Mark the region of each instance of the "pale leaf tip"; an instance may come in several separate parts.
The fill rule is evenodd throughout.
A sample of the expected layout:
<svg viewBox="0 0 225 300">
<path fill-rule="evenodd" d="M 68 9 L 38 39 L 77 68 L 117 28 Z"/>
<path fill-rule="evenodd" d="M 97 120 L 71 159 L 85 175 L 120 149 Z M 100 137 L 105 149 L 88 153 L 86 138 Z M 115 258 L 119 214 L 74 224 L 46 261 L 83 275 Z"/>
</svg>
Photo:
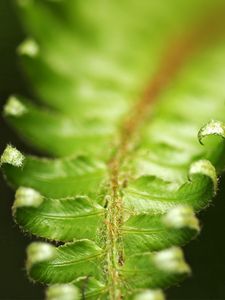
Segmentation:
<svg viewBox="0 0 225 300">
<path fill-rule="evenodd" d="M 37 191 L 31 188 L 23 187 L 19 187 L 16 192 L 15 199 L 14 207 L 22 207 L 26 206 L 31 207 L 38 207 L 43 201 L 43 196 Z"/>
<path fill-rule="evenodd" d="M 28 246 L 27 251 L 27 264 L 28 270 L 34 264 L 54 258 L 54 257 L 56 253 L 56 248 L 52 245 L 48 243 L 40 242 L 34 242 Z"/>
<path fill-rule="evenodd" d="M 7 116 L 19 117 L 23 115 L 27 112 L 27 108 L 26 107 L 17 97 L 13 96 L 11 96 L 7 101 L 4 107 L 4 114 Z"/>
<path fill-rule="evenodd" d="M 215 135 L 219 136 L 223 138 L 225 138 L 225 124 L 222 122 L 220 121 L 212 120 L 208 122 L 208 123 L 201 127 L 201 128 L 198 133 L 198 138 L 200 143 L 203 144 L 203 139 L 208 136 Z"/>
<path fill-rule="evenodd" d="M 8 144 L 4 151 L 2 155 L 1 154 L 0 164 L 9 164 L 16 167 L 22 167 L 25 159 L 24 155 L 18 150 L 14 147 Z"/>
<path fill-rule="evenodd" d="M 154 257 L 154 261 L 157 267 L 163 271 L 168 272 L 175 273 L 186 274 L 190 273 L 190 268 L 184 259 L 183 253 L 181 249 L 177 247 L 171 247 L 171 248 L 160 251 L 156 253 Z"/>
<path fill-rule="evenodd" d="M 212 180 L 214 189 L 214 193 L 216 193 L 218 186 L 217 176 L 215 167 L 212 164 L 209 160 L 202 159 L 204 160 L 199 160 L 191 164 L 189 171 L 189 175 L 190 177 L 196 174 L 203 175 L 207 176 Z"/>
<path fill-rule="evenodd" d="M 46 291 L 46 300 L 76 300 L 81 299 L 80 293 L 77 287 L 71 284 L 57 284 L 50 286 Z"/>
<path fill-rule="evenodd" d="M 149 289 L 147 290 L 143 290 L 145 291 L 141 292 L 134 297 L 134 300 L 165 300 L 165 298 L 164 293 L 160 290 L 153 290 Z"/>
<path fill-rule="evenodd" d="M 165 225 L 172 228 L 179 229 L 186 227 L 190 228 L 194 230 L 199 231 L 200 229 L 199 222 L 197 218 L 194 213 L 193 209 L 189 206 L 185 205 L 179 205 L 173 208 L 172 208 L 168 211 L 164 217 L 164 221 Z"/>
<path fill-rule="evenodd" d="M 36 57 L 38 55 L 39 51 L 39 46 L 36 42 L 35 40 L 29 38 L 25 40 L 18 46 L 17 51 L 17 53 L 20 55 L 25 55 L 31 57 Z"/>
</svg>

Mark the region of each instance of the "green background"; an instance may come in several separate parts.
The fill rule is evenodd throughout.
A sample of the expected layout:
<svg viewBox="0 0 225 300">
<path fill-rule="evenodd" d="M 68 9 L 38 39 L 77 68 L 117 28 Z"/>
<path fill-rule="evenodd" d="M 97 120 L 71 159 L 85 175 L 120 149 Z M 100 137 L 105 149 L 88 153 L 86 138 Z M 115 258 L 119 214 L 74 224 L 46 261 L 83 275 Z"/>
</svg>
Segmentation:
<svg viewBox="0 0 225 300">
<path fill-rule="evenodd" d="M 225 178 L 221 178 L 220 190 L 217 197 L 209 209 L 203 212 L 200 217 L 203 225 L 201 234 L 197 239 L 189 244 L 185 249 L 186 258 L 192 267 L 193 271 L 193 275 L 178 287 L 174 287 L 167 291 L 168 300 L 225 300 L 225 253 L 224 248 L 225 242 Z M 39 285 L 35 285 L 27 280 L 24 266 L 26 245 L 32 240 L 32 237 L 23 235 L 13 221 L 11 214 L 11 207 L 14 196 L 1 177 L 0 182 L 1 195 L 0 208 L 0 260 L 0 299 L 16 300 L 19 299 L 44 299 L 43 290 Z M 30 95 L 24 78 L 20 70 L 15 53 L 15 47 L 23 40 L 24 35 L 17 18 L 10 0 L 0 0 L 0 101 L 2 107 L 8 96 L 12 93 L 20 93 Z M 0 149 L 1 153 L 7 143 L 11 143 L 16 146 L 21 150 L 25 151 L 34 152 L 24 145 L 9 128 L 5 125 L 3 120 L 1 119 L 0 133 L 1 137 Z"/>
</svg>

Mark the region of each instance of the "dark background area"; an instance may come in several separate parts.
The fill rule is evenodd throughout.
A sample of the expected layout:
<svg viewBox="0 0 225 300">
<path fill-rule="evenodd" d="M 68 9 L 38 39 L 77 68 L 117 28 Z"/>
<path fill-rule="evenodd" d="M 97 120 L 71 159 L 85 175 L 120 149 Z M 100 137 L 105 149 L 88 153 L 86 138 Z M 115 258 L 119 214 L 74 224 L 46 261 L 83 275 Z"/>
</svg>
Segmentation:
<svg viewBox="0 0 225 300">
<path fill-rule="evenodd" d="M 225 177 L 221 179 L 220 190 L 217 197 L 209 209 L 203 212 L 200 216 L 201 221 L 204 225 L 200 236 L 185 247 L 185 255 L 193 270 L 193 275 L 178 287 L 174 287 L 167 291 L 168 300 L 225 300 L 225 253 L 224 248 L 225 242 L 225 228 L 224 224 L 225 216 Z M 44 299 L 43 288 L 28 281 L 24 267 L 26 246 L 33 239 L 24 235 L 13 222 L 11 214 L 11 207 L 14 197 L 14 193 L 6 185 L 1 176 L 0 181 L 0 191 L 1 195 L 0 206 L 0 290 L 0 300 L 37 299 Z M 0 102 L 1 108 L 10 94 L 15 93 L 28 94 L 28 89 L 20 71 L 15 52 L 16 46 L 23 40 L 24 35 L 10 0 L 0 0 Z M 11 143 L 23 151 L 27 151 L 31 152 L 4 123 L 1 118 L 0 134 L 1 138 L 0 149 L 1 153 L 7 143 Z"/>
</svg>

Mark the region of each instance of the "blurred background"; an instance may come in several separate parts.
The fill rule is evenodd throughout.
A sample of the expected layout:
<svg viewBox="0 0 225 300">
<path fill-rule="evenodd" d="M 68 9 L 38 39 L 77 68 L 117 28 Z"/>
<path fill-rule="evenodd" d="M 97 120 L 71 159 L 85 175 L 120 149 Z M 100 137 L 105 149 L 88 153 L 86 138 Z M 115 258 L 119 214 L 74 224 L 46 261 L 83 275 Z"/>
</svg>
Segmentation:
<svg viewBox="0 0 225 300">
<path fill-rule="evenodd" d="M 209 209 L 203 212 L 200 217 L 203 225 L 201 235 L 194 241 L 184 248 L 187 260 L 192 267 L 193 271 L 192 277 L 183 282 L 179 287 L 173 287 L 167 291 L 168 300 L 225 300 L 225 228 L 224 224 L 225 216 L 225 177 L 220 179 L 220 190 L 217 197 Z M 1 176 L 0 181 L 1 196 L 0 207 L 0 271 L 1 284 L 0 291 L 0 300 L 35 299 L 44 299 L 43 288 L 28 281 L 24 267 L 25 255 L 25 248 L 32 238 L 23 234 L 13 222 L 11 214 L 11 207 L 14 197 L 13 193 L 5 183 Z M 0 0 L 0 102 L 2 107 L 8 96 L 12 93 L 21 93 L 25 95 L 29 93 L 18 64 L 15 52 L 17 45 L 23 40 L 24 36 L 10 0 Z M 7 143 L 11 143 L 19 148 L 20 150 L 32 152 L 29 148 L 24 146 L 14 133 L 5 125 L 3 120 L 1 119 L 0 133 L 1 137 L 0 149 L 1 153 Z"/>
</svg>

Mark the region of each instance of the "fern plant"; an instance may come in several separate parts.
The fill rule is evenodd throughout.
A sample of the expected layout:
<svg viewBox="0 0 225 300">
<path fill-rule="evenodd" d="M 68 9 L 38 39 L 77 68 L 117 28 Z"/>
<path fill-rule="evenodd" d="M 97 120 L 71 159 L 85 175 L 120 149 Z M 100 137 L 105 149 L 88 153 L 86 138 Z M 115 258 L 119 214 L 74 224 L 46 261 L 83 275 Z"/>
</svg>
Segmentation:
<svg viewBox="0 0 225 300">
<path fill-rule="evenodd" d="M 98 0 L 74 1 L 20 0 L 17 7 L 28 37 L 18 48 L 18 55 L 24 64 L 36 102 L 21 96 L 11 96 L 4 107 L 4 115 L 7 121 L 25 141 L 50 157 L 42 158 L 24 154 L 9 144 L 0 158 L 5 178 L 17 190 L 12 214 L 22 230 L 50 241 L 33 242 L 27 249 L 27 271 L 30 278 L 49 286 L 46 295 L 49 300 L 102 299 L 116 300 L 120 299 L 153 300 L 165 299 L 161 290 L 177 282 L 190 273 L 190 268 L 184 259 L 180 246 L 185 244 L 198 234 L 200 227 L 195 213 L 208 206 L 217 189 L 217 177 L 224 168 L 225 155 L 223 138 L 225 137 L 224 88 L 225 70 L 224 65 L 225 41 L 221 36 L 222 20 L 207 13 L 218 7 L 221 1 L 197 0 L 182 1 L 172 0 L 166 1 L 130 0 L 110 1 Z M 203 7 L 208 16 L 202 15 Z"/>
</svg>

